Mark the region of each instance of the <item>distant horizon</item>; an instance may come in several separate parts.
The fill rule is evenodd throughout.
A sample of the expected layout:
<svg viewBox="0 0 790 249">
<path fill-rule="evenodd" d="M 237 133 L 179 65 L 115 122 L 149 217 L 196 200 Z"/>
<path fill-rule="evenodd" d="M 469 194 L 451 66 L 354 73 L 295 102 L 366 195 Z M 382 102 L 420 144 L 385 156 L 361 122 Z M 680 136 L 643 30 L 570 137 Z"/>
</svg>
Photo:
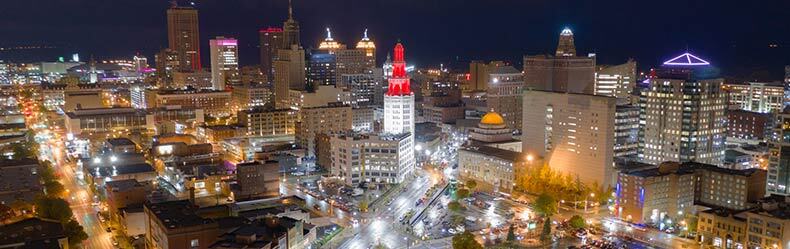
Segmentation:
<svg viewBox="0 0 790 249">
<path fill-rule="evenodd" d="M 359 2 L 351 0 L 324 1 L 314 0 L 294 0 L 294 17 L 301 25 L 302 47 L 315 48 L 325 35 L 325 27 L 331 27 L 334 39 L 352 47 L 360 40 L 365 27 L 377 47 L 377 64 L 381 64 L 399 38 L 409 51 L 406 61 L 419 67 L 437 67 L 441 63 L 450 68 L 463 70 L 471 60 L 504 60 L 519 68 L 524 55 L 553 54 L 560 31 L 567 26 L 573 30 L 578 54 L 596 53 L 598 64 L 620 64 L 631 58 L 636 60 L 641 70 L 646 70 L 685 52 L 689 51 L 720 68 L 724 76 L 767 81 L 782 81 L 785 65 L 790 65 L 790 32 L 790 16 L 782 15 L 782 10 L 790 9 L 789 1 L 739 3 L 666 1 L 656 4 L 639 3 L 623 0 L 601 3 L 582 1 L 525 2 L 521 1 L 472 1 L 462 4 L 449 0 L 422 1 L 416 0 L 387 1 L 381 0 Z M 69 58 L 72 53 L 79 53 L 84 61 L 92 55 L 97 58 L 130 58 L 137 53 L 144 55 L 154 64 L 153 54 L 167 46 L 165 12 L 169 5 L 168 1 L 103 2 L 98 0 L 56 1 L 33 0 L 7 3 L 6 12 L 0 22 L 0 47 L 31 45 L 53 46 L 57 48 L 40 50 L 0 51 L 0 60 L 15 62 L 54 61 L 59 57 Z M 239 38 L 241 66 L 259 64 L 258 30 L 269 27 L 280 27 L 287 16 L 287 0 L 256 1 L 240 0 L 236 1 L 195 1 L 199 11 L 203 62 L 208 61 L 208 40 L 216 36 Z"/>
</svg>

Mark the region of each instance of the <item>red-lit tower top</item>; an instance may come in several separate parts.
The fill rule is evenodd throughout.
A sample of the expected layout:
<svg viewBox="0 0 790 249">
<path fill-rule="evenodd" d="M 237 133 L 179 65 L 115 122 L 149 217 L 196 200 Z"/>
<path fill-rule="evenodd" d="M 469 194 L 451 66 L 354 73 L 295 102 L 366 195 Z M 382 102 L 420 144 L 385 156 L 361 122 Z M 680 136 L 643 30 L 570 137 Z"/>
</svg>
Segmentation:
<svg viewBox="0 0 790 249">
<path fill-rule="evenodd" d="M 391 96 L 398 96 L 411 95 L 412 93 L 410 89 L 410 80 L 407 75 L 406 70 L 406 66 L 404 58 L 404 48 L 401 43 L 397 43 L 394 49 L 394 58 L 392 62 L 392 72 L 391 76 L 388 80 L 388 90 L 386 95 Z"/>
</svg>

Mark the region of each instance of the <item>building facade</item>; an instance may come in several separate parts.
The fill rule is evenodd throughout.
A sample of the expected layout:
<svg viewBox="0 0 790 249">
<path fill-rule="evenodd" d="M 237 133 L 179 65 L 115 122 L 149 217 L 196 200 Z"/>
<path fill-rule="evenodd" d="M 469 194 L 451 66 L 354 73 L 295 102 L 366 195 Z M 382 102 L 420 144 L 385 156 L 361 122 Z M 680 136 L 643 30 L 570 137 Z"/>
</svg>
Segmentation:
<svg viewBox="0 0 790 249">
<path fill-rule="evenodd" d="M 771 113 L 780 112 L 784 109 L 785 103 L 784 99 L 786 95 L 784 85 L 780 82 L 767 83 L 753 82 L 747 82 L 743 84 L 727 84 L 724 86 L 729 95 L 728 104 L 731 109 L 736 109 L 761 113 Z"/>
<path fill-rule="evenodd" d="M 330 133 L 353 130 L 353 118 L 352 107 L 348 105 L 344 105 L 340 103 L 333 103 L 329 105 L 321 107 L 302 108 L 300 111 L 301 121 L 297 124 L 296 135 L 296 141 L 299 146 L 306 149 L 308 156 L 315 155 L 316 147 L 316 134 L 325 133 Z"/>
<path fill-rule="evenodd" d="M 176 6 L 175 5 L 167 10 L 167 21 L 169 49 L 176 52 L 179 61 L 178 65 L 180 71 L 196 71 L 201 70 L 199 28 L 198 10 L 192 7 Z"/>
<path fill-rule="evenodd" d="M 577 94 L 527 90 L 524 94 L 523 109 L 523 152 L 530 154 L 543 157 L 551 168 L 563 173 L 577 177 L 586 184 L 598 183 L 602 186 L 614 186 L 615 176 L 613 161 L 614 156 L 616 100 L 615 98 L 585 94 Z"/>
<path fill-rule="evenodd" d="M 238 124 L 246 128 L 246 135 L 253 136 L 276 135 L 295 134 L 296 130 L 296 124 L 298 120 L 298 116 L 297 111 L 290 109 L 279 109 L 253 108 L 252 109 L 242 110 L 238 112 Z"/>
<path fill-rule="evenodd" d="M 488 85 L 486 97 L 486 103 L 488 111 L 498 112 L 504 118 L 508 128 L 521 130 L 522 126 L 522 97 L 524 86 L 522 73 L 511 66 L 501 66 L 492 70 L 489 77 L 490 81 Z"/>
<path fill-rule="evenodd" d="M 213 90 L 225 90 L 227 85 L 231 85 L 240 82 L 241 76 L 239 72 L 238 41 L 233 38 L 227 38 L 219 36 L 209 41 L 210 45 L 212 84 Z"/>
<path fill-rule="evenodd" d="M 573 42 L 573 33 L 567 28 L 562 31 L 555 56 L 544 55 L 530 56 L 524 56 L 523 63 L 524 82 L 527 89 L 562 92 L 591 94 L 595 94 L 595 77 L 596 61 L 594 56 L 583 57 L 577 56 Z"/>
<path fill-rule="evenodd" d="M 790 188 L 787 187 L 790 185 L 790 112 L 785 111 L 776 115 L 776 123 L 774 133 L 775 135 L 773 139 L 769 140 L 769 154 L 768 173 L 766 189 L 767 193 L 785 196 L 790 196 Z"/>
<path fill-rule="evenodd" d="M 386 135 L 336 134 L 330 138 L 331 148 L 331 174 L 339 178 L 348 185 L 357 185 L 364 182 L 396 184 L 402 182 L 415 168 L 414 147 L 410 134 L 403 133 L 396 135 Z"/>
<path fill-rule="evenodd" d="M 629 59 L 626 63 L 618 65 L 609 66 L 607 65 L 599 65 L 596 70 L 595 75 L 595 94 L 618 98 L 616 99 L 627 101 L 631 95 L 636 85 L 636 62 Z"/>
</svg>

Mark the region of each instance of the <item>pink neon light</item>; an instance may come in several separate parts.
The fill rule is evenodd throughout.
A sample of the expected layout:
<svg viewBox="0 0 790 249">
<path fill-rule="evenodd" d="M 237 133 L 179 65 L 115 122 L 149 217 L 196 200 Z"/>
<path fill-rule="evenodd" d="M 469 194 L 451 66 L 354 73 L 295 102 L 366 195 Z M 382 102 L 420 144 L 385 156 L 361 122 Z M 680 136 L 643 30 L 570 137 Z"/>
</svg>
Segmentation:
<svg viewBox="0 0 790 249">
<path fill-rule="evenodd" d="M 710 65 L 710 63 L 702 59 L 687 52 L 683 54 L 664 62 L 663 64 L 666 65 L 674 65 L 691 66 Z"/>
<path fill-rule="evenodd" d="M 229 39 L 225 39 L 227 40 L 217 40 L 217 44 L 223 46 L 236 46 L 237 44 L 237 40 Z"/>
</svg>

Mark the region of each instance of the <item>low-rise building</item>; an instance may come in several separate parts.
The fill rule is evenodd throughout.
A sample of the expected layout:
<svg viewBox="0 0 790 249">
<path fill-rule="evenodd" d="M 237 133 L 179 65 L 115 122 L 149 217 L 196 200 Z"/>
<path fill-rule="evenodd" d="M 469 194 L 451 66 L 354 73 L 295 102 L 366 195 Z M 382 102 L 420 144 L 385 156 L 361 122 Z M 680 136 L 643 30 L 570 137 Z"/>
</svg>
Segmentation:
<svg viewBox="0 0 790 249">
<path fill-rule="evenodd" d="M 146 229 L 145 232 L 146 248 L 173 249 L 180 249 L 184 248 L 197 249 L 209 249 L 212 243 L 217 240 L 218 236 L 222 235 L 226 229 L 231 229 L 241 225 L 242 219 L 226 218 L 222 217 L 216 218 L 210 214 L 223 211 L 227 212 L 226 207 L 222 206 L 212 207 L 201 209 L 189 201 L 185 200 L 180 201 L 175 201 L 155 203 L 148 203 L 144 204 L 145 224 Z"/>
<path fill-rule="evenodd" d="M 331 175 L 338 177 L 348 185 L 356 185 L 363 182 L 382 183 L 399 183 L 403 181 L 406 175 L 414 170 L 415 164 L 413 147 L 409 133 L 396 135 L 386 135 L 336 134 L 330 138 L 331 148 L 331 166 L 330 171 Z"/>
<path fill-rule="evenodd" d="M 522 172 L 529 167 L 538 167 L 543 165 L 542 159 L 534 156 L 527 156 L 519 152 L 482 145 L 483 146 L 470 146 L 462 147 L 458 152 L 458 166 L 460 174 L 462 178 L 475 180 L 482 185 L 486 185 L 494 190 L 508 192 L 512 191 L 515 185 L 518 172 Z"/>
<path fill-rule="evenodd" d="M 60 222 L 52 220 L 47 220 L 39 218 L 27 218 L 13 223 L 0 226 L 0 248 L 52 248 L 69 249 L 69 244 L 68 237 L 63 228 Z"/>
<path fill-rule="evenodd" d="M 297 111 L 292 109 L 276 109 L 255 108 L 251 109 L 238 111 L 238 124 L 246 128 L 246 135 L 251 136 L 278 135 L 295 134 L 298 118 Z"/>
<path fill-rule="evenodd" d="M 691 214 L 696 213 L 696 206 L 706 206 L 719 207 L 737 210 L 742 210 L 750 208 L 753 202 L 764 196 L 765 192 L 766 171 L 754 168 L 742 170 L 737 170 L 722 168 L 712 165 L 693 162 L 680 163 L 672 162 L 667 162 L 655 167 L 647 169 L 620 172 L 615 190 L 616 199 L 615 210 L 616 216 L 629 221 L 652 224 L 660 227 L 664 227 L 683 214 Z"/>
<path fill-rule="evenodd" d="M 271 89 L 262 84 L 248 83 L 249 84 L 233 85 L 232 95 L 234 106 L 239 110 L 252 108 L 257 107 L 262 107 L 267 105 L 272 106 L 272 94 Z"/>
<path fill-rule="evenodd" d="M 707 248 L 746 248 L 747 242 L 747 221 L 746 212 L 741 212 L 720 208 L 705 210 L 698 213 L 697 230 L 697 240 Z"/>
<path fill-rule="evenodd" d="M 146 104 L 149 108 L 154 107 L 179 106 L 186 108 L 203 109 L 208 116 L 227 116 L 232 114 L 231 105 L 231 92 L 226 91 L 206 90 L 199 90 L 191 88 L 177 90 L 169 89 L 146 89 Z"/>
<path fill-rule="evenodd" d="M 773 195 L 761 201 L 760 207 L 746 213 L 746 222 L 748 226 L 748 232 L 747 239 L 748 243 L 747 248 L 767 248 L 786 249 L 790 248 L 790 197 Z"/>
<path fill-rule="evenodd" d="M 771 136 L 774 120 L 772 113 L 762 113 L 743 110 L 727 110 L 727 138 L 733 138 L 762 141 Z"/>
<path fill-rule="evenodd" d="M 28 158 L 17 160 L 0 160 L 0 182 L 4 183 L 0 185 L 0 204 L 6 205 L 10 205 L 18 201 L 32 203 L 35 197 L 41 194 L 43 189 L 41 185 L 38 172 L 39 168 L 39 164 L 37 160 Z"/>
<path fill-rule="evenodd" d="M 233 193 L 236 200 L 246 200 L 279 196 L 279 174 L 280 166 L 278 161 L 268 161 L 262 162 L 256 161 L 254 162 L 240 163 L 236 165 L 236 179 L 237 187 L 232 189 L 235 191 Z"/>
<path fill-rule="evenodd" d="M 249 221 L 239 227 L 221 235 L 218 241 L 212 244 L 209 248 L 214 249 L 233 249 L 264 248 L 297 249 L 310 247 L 309 233 L 315 231 L 307 228 L 312 226 L 302 221 L 287 217 L 266 216 L 259 219 Z"/>
<path fill-rule="evenodd" d="M 242 135 L 245 133 L 243 127 L 232 125 L 202 125 L 197 127 L 196 132 L 196 136 L 199 141 L 206 143 L 217 144 L 225 139 L 234 137 Z"/>
<path fill-rule="evenodd" d="M 345 105 L 336 101 L 326 106 L 316 107 L 308 107 L 300 109 L 301 121 L 297 123 L 296 136 L 297 145 L 306 149 L 308 156 L 314 156 L 316 144 L 315 140 L 316 134 L 323 133 L 329 133 L 353 130 L 352 109 L 350 105 Z"/>
</svg>

